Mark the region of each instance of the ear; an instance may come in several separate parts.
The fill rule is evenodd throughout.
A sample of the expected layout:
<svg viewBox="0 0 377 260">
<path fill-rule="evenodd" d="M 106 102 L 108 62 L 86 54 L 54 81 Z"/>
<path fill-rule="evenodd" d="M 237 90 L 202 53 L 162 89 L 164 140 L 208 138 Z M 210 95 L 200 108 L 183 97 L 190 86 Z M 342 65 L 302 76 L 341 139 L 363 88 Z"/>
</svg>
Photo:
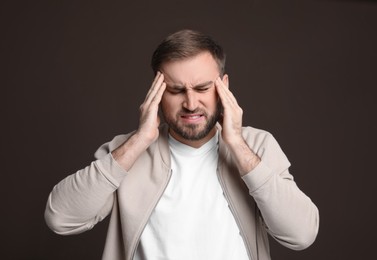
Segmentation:
<svg viewBox="0 0 377 260">
<path fill-rule="evenodd" d="M 229 87 L 229 78 L 227 74 L 224 74 L 222 78 L 223 83 L 227 86 L 228 89 Z"/>
</svg>

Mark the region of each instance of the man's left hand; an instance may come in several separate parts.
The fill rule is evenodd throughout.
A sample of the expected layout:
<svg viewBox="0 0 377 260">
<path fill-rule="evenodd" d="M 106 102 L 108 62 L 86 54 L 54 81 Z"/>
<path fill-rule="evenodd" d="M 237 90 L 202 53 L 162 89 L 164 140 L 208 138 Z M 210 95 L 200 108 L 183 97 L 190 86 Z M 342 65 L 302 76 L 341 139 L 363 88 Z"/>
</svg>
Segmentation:
<svg viewBox="0 0 377 260">
<path fill-rule="evenodd" d="M 215 83 L 216 89 L 221 101 L 223 108 L 223 112 L 221 124 L 222 124 L 222 137 L 224 141 L 229 148 L 235 161 L 241 175 L 242 176 L 246 174 L 256 167 L 259 163 L 260 159 L 249 147 L 246 143 L 242 136 L 242 120 L 243 110 L 238 104 L 237 100 L 229 89 L 228 78 L 226 74 L 223 81 L 220 77 L 216 79 Z"/>
</svg>

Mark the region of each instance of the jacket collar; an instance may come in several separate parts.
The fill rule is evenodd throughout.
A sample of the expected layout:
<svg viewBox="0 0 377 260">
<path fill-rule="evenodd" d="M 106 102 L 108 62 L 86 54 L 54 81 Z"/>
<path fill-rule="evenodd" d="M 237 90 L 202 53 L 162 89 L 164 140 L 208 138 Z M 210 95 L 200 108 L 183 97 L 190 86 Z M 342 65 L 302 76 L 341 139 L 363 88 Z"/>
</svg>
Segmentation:
<svg viewBox="0 0 377 260">
<path fill-rule="evenodd" d="M 158 148 L 161 155 L 162 160 L 165 165 L 169 168 L 171 167 L 170 156 L 170 150 L 168 142 L 168 132 L 169 128 L 167 124 L 165 123 L 164 123 L 160 125 L 158 143 Z"/>
</svg>

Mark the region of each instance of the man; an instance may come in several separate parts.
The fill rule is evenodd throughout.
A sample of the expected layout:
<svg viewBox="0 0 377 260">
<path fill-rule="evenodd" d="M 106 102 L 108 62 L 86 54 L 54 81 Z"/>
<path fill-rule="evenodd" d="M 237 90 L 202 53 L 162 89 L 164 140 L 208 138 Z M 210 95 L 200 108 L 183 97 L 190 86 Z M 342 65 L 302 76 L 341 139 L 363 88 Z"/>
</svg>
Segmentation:
<svg viewBox="0 0 377 260">
<path fill-rule="evenodd" d="M 153 259 L 248 259 L 259 260 L 270 259 L 267 232 L 284 246 L 297 250 L 307 248 L 315 239 L 318 231 L 319 219 L 318 210 L 312 202 L 297 186 L 288 170 L 290 163 L 271 134 L 251 127 L 242 127 L 242 111 L 229 88 L 229 76 L 224 73 L 225 55 L 221 47 L 209 37 L 196 31 L 184 30 L 168 36 L 158 47 L 152 57 L 152 67 L 156 76 L 140 109 L 140 120 L 138 129 L 130 134 L 115 137 L 112 141 L 101 146 L 95 154 L 96 160 L 87 167 L 66 178 L 55 186 L 49 197 L 45 214 L 46 222 L 52 230 L 59 234 L 76 234 L 90 229 L 110 213 L 110 220 L 103 259 L 134 259 L 138 260 Z"/>
</svg>

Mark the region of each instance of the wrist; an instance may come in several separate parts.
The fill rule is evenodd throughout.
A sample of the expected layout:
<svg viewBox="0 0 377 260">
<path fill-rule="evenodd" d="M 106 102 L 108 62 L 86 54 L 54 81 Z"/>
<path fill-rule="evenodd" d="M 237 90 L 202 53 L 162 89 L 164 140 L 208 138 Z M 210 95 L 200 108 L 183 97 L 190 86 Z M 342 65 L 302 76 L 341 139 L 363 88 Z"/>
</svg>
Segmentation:
<svg viewBox="0 0 377 260">
<path fill-rule="evenodd" d="M 259 164 L 261 160 L 259 156 L 254 152 L 250 149 L 246 142 L 245 142 L 243 138 L 242 140 L 238 140 L 232 143 L 229 147 L 230 150 L 235 161 L 237 167 L 241 176 L 243 176 L 252 171 Z"/>
<path fill-rule="evenodd" d="M 240 148 L 241 147 L 246 146 L 248 147 L 245 141 L 241 135 L 237 136 L 233 136 L 232 138 L 227 138 L 227 140 L 224 139 L 224 140 L 228 147 L 232 150 L 236 150 Z"/>
<path fill-rule="evenodd" d="M 149 147 L 148 143 L 144 140 L 135 132 L 129 139 L 113 151 L 112 150 L 112 155 L 115 160 L 127 171 L 131 168 L 133 164 L 141 154 L 142 153 Z"/>
</svg>

